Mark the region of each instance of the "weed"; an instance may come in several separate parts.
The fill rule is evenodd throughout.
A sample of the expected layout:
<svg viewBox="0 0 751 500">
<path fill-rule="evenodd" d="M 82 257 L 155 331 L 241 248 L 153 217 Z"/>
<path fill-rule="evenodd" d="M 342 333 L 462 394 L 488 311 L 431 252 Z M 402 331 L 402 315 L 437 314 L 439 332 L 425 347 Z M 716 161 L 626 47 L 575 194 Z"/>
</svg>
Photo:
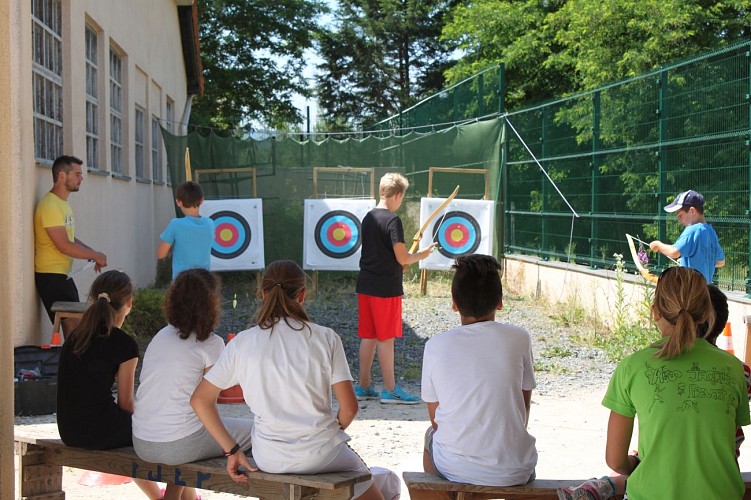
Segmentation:
<svg viewBox="0 0 751 500">
<path fill-rule="evenodd" d="M 610 360 L 616 362 L 637 350 L 645 347 L 659 338 L 659 333 L 651 321 L 651 309 L 654 293 L 652 287 L 647 286 L 643 287 L 642 297 L 636 305 L 636 313 L 635 318 L 628 313 L 628 308 L 633 306 L 625 300 L 624 283 L 624 271 L 623 256 L 619 254 L 614 254 L 616 261 L 616 302 L 614 306 L 614 314 L 612 331 L 604 338 L 596 339 L 596 345 L 602 349 Z"/>
<path fill-rule="evenodd" d="M 147 341 L 153 337 L 160 329 L 166 325 L 166 320 L 164 316 L 163 310 L 165 291 L 161 289 L 151 288 L 138 289 L 134 297 L 132 310 L 128 316 L 126 316 L 123 329 L 133 335 L 138 339 Z"/>
<path fill-rule="evenodd" d="M 559 358 L 568 357 L 572 356 L 573 352 L 563 347 L 559 346 L 554 346 L 544 349 L 541 353 L 542 358 Z"/>
</svg>

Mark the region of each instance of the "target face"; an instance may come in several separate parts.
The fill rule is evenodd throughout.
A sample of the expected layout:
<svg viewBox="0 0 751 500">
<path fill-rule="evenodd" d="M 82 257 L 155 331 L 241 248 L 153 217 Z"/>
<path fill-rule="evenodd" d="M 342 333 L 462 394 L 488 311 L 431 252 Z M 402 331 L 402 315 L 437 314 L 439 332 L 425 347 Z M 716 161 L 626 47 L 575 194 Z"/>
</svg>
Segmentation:
<svg viewBox="0 0 751 500">
<path fill-rule="evenodd" d="M 433 240 L 438 243 L 437 251 L 449 258 L 455 258 L 466 255 L 475 253 L 481 241 L 481 231 L 477 221 L 473 216 L 465 212 L 459 211 L 452 211 L 447 213 L 445 217 L 441 217 L 434 225 L 432 233 L 434 235 Z"/>
<path fill-rule="evenodd" d="M 446 270 L 450 269 L 456 258 L 467 255 L 476 254 L 492 255 L 493 245 L 493 225 L 495 206 L 494 201 L 454 199 L 450 204 L 438 213 L 425 230 L 419 248 L 423 248 L 435 241 L 438 245 L 436 250 L 418 264 L 420 269 L 435 270 Z M 420 225 L 446 200 L 438 198 L 421 198 Z"/>
<path fill-rule="evenodd" d="M 365 216 L 375 205 L 375 201 L 371 199 L 335 199 L 311 199 L 305 200 L 304 207 L 305 215 L 303 249 L 303 268 L 307 270 L 329 270 L 346 271 L 359 270 L 359 263 L 362 240 L 361 221 Z"/>
<path fill-rule="evenodd" d="M 247 221 L 240 214 L 230 211 L 221 211 L 211 215 L 215 225 L 215 236 L 211 252 L 214 257 L 222 259 L 232 259 L 241 255 L 246 251 L 250 244 L 252 239 L 252 235 L 250 227 Z"/>
<path fill-rule="evenodd" d="M 348 257 L 357 252 L 361 245 L 361 224 L 359 219 L 351 213 L 343 210 L 337 210 L 328 213 L 321 217 L 315 227 L 314 234 L 316 244 L 322 253 L 330 257 L 338 259 Z"/>
<path fill-rule="evenodd" d="M 211 251 L 211 271 L 257 270 L 265 268 L 262 211 L 262 199 L 235 199 L 233 200 L 206 200 L 201 207 L 201 213 L 214 221 L 214 238 Z"/>
</svg>

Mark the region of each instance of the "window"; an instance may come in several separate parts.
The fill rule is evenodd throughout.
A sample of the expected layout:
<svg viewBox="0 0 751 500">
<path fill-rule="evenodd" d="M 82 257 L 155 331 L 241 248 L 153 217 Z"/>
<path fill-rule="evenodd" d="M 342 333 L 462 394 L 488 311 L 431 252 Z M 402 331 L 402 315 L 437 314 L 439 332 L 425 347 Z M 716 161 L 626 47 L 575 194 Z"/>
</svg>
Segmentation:
<svg viewBox="0 0 751 500">
<path fill-rule="evenodd" d="M 62 83 L 62 17 L 61 0 L 32 0 L 32 23 L 33 53 L 32 70 L 34 103 L 33 107 L 35 156 L 37 160 L 50 163 L 63 153 L 63 106 Z"/>
<path fill-rule="evenodd" d="M 136 105 L 135 112 L 135 157 L 136 179 L 146 179 L 145 170 L 145 152 L 144 147 L 145 139 L 144 110 L 140 107 Z"/>
<path fill-rule="evenodd" d="M 152 116 L 151 125 L 151 153 L 152 175 L 153 181 L 162 182 L 161 148 L 159 125 L 159 120 L 157 116 Z"/>
<path fill-rule="evenodd" d="M 122 76 L 122 59 L 111 47 L 110 52 L 110 144 L 111 165 L 112 173 L 124 175 L 122 158 L 123 154 L 123 127 Z"/>
<path fill-rule="evenodd" d="M 87 25 L 85 29 L 85 52 L 86 74 L 86 134 L 87 154 L 86 158 L 88 167 L 94 169 L 99 169 L 99 134 L 98 91 L 98 74 L 97 59 L 98 55 L 97 34 L 95 30 Z"/>
</svg>

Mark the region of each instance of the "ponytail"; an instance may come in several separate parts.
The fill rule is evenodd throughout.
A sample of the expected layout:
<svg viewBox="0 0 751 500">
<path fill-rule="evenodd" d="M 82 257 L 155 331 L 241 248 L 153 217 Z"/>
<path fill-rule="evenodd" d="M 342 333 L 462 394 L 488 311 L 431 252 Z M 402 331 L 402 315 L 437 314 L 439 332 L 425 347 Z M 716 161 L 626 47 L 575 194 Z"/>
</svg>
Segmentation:
<svg viewBox="0 0 751 500">
<path fill-rule="evenodd" d="M 134 295 L 134 287 L 128 275 L 120 271 L 113 271 L 104 272 L 96 278 L 91 287 L 88 298 L 89 304 L 78 325 L 67 340 L 73 344 L 73 353 L 80 358 L 89 348 L 93 339 L 98 336 L 107 337 L 116 323 L 117 314 Z"/>
<path fill-rule="evenodd" d="M 712 328 L 715 318 L 705 279 L 699 272 L 693 269 L 684 267 L 676 267 L 667 269 L 660 277 L 655 293 L 654 305 L 660 315 L 674 327 L 664 342 L 654 345 L 659 349 L 656 355 L 657 358 L 671 359 L 693 348 L 700 324 L 707 323 Z"/>
<path fill-rule="evenodd" d="M 310 319 L 298 299 L 305 289 L 306 281 L 306 275 L 295 262 L 287 260 L 280 260 L 272 263 L 267 267 L 264 273 L 261 286 L 263 293 L 263 300 L 256 317 L 257 324 L 263 329 L 272 329 L 282 318 L 290 328 L 300 331 L 308 325 L 304 324 Z M 288 322 L 289 317 L 303 324 L 301 328 L 295 328 Z"/>
</svg>

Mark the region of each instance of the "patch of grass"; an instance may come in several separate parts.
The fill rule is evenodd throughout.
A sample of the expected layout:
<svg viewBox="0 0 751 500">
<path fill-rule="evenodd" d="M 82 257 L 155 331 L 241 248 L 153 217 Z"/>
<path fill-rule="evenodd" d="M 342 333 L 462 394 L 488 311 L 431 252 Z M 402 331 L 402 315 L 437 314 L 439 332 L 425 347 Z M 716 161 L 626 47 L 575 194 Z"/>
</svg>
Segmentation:
<svg viewBox="0 0 751 500">
<path fill-rule="evenodd" d="M 405 380 L 410 380 L 412 381 L 421 379 L 421 367 L 417 366 L 409 366 L 399 370 L 401 372 L 402 376 Z"/>
<path fill-rule="evenodd" d="M 534 371 L 540 373 L 548 373 L 554 375 L 563 375 L 575 373 L 572 369 L 555 362 L 546 362 L 537 360 L 534 364 Z"/>
<path fill-rule="evenodd" d="M 646 347 L 658 339 L 660 335 L 656 328 L 652 327 L 646 327 L 636 324 L 632 324 L 623 326 L 617 330 L 604 337 L 600 337 L 595 344 L 604 351 L 608 359 L 613 362 L 617 362 L 636 351 Z"/>
<path fill-rule="evenodd" d="M 573 352 L 568 349 L 564 347 L 558 346 L 554 346 L 544 349 L 541 353 L 542 358 L 559 358 L 568 357 L 572 356 Z"/>
</svg>

